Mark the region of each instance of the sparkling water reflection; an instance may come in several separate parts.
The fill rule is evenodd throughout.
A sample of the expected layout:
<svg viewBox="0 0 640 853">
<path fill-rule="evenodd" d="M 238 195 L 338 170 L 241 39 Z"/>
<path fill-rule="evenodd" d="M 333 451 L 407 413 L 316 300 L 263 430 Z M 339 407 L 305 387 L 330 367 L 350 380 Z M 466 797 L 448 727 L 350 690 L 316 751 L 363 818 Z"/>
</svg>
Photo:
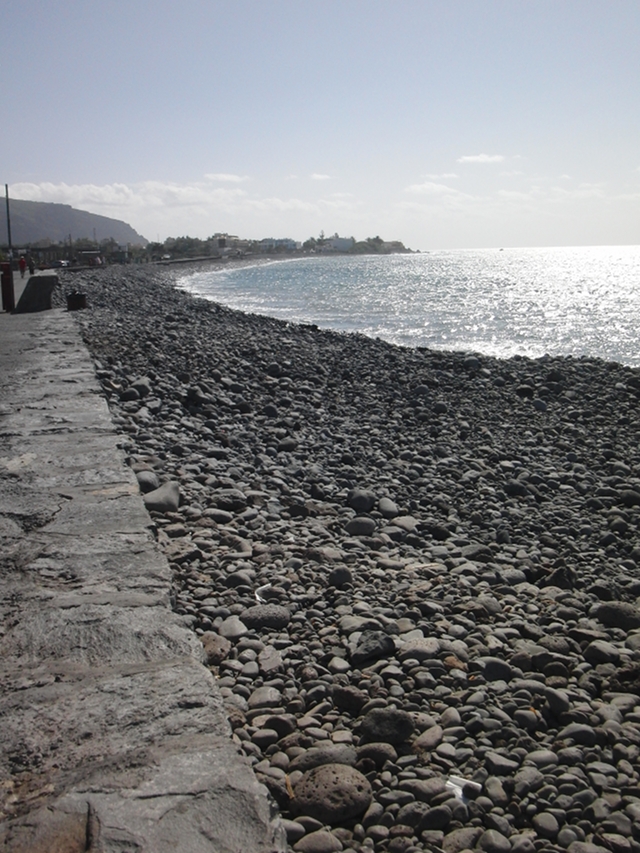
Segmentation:
<svg viewBox="0 0 640 853">
<path fill-rule="evenodd" d="M 480 352 L 495 356 L 588 355 L 640 366 L 636 329 L 640 320 L 640 246 L 447 251 L 416 255 L 349 257 L 312 257 L 222 269 L 184 277 L 179 285 L 193 293 L 237 309 L 344 331 L 354 331 L 402 345 Z"/>
</svg>

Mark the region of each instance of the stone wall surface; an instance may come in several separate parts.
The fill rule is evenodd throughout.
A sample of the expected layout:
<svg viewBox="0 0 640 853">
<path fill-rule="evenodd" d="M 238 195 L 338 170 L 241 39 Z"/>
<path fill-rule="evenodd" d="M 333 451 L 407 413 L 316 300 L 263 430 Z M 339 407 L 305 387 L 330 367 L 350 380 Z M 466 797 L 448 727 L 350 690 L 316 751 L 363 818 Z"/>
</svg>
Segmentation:
<svg viewBox="0 0 640 853">
<path fill-rule="evenodd" d="M 56 310 L 34 315 L 0 316 L 0 687 L 0 776 L 2 849 L 16 853 L 95 851 L 266 852 L 286 849 L 286 841 L 266 793 L 230 738 L 230 729 L 214 679 L 202 662 L 202 644 L 169 607 L 170 571 L 152 536 L 152 523 L 140 497 L 135 476 L 127 466 L 77 326 L 66 312 Z"/>
</svg>

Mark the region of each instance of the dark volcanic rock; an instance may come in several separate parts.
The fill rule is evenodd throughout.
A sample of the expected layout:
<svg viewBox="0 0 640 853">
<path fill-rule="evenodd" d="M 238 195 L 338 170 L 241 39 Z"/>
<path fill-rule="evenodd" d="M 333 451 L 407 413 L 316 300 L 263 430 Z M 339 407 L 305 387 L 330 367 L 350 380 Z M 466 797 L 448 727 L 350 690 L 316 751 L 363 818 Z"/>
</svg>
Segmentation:
<svg viewBox="0 0 640 853">
<path fill-rule="evenodd" d="M 345 527 L 347 533 L 353 536 L 371 536 L 375 531 L 377 526 L 374 519 L 364 516 L 358 516 L 348 521 Z"/>
<path fill-rule="evenodd" d="M 361 723 L 361 734 L 364 739 L 371 742 L 378 741 L 396 745 L 408 740 L 414 731 L 415 723 L 408 712 L 391 707 L 389 708 L 376 708 L 368 712 Z"/>
<path fill-rule="evenodd" d="M 144 503 L 148 510 L 163 513 L 175 511 L 178 509 L 180 501 L 180 491 L 179 484 L 175 482 L 168 482 L 158 488 L 145 494 L 143 498 Z"/>
<path fill-rule="evenodd" d="M 628 603 L 620 601 L 613 601 L 603 603 L 597 606 L 594 611 L 594 616 L 607 627 L 617 627 L 626 630 L 630 630 L 640 627 L 640 609 Z"/>
<path fill-rule="evenodd" d="M 335 685 L 333 689 L 333 700 L 336 707 L 343 711 L 346 711 L 354 716 L 358 716 L 360 711 L 369 699 L 368 694 L 351 685 Z"/>
<path fill-rule="evenodd" d="M 386 851 L 470 849 L 535 853 L 535 848 L 632 850 L 638 832 L 640 649 L 640 546 L 636 538 L 640 525 L 640 370 L 588 358 L 512 358 L 395 347 L 382 341 L 254 316 L 193 298 L 173 286 L 176 277 L 202 270 L 130 266 L 74 273 L 73 285 L 86 292 L 91 311 L 77 313 L 129 465 L 141 481 L 173 483 L 174 499 L 155 508 L 153 530 L 172 567 L 172 606 L 201 637 L 232 722 L 235 740 L 289 818 L 294 814 L 301 780 L 324 768 L 300 769 L 337 753 L 357 763 L 308 783 L 325 805 L 290 822 L 291 844 Z M 58 573 L 55 555 L 43 555 L 32 566 L 39 583 L 77 582 Z M 347 774 L 358 769 L 370 779 L 352 813 Z M 16 774 L 32 773 L 41 755 L 15 757 Z M 0 532 L 9 538 L 19 522 L 8 501 Z M 466 791 L 463 803 L 446 784 L 449 778 Z M 125 569 L 135 571 L 133 550 Z"/>
<path fill-rule="evenodd" d="M 242 612 L 240 616 L 241 620 L 247 627 L 260 629 L 263 628 L 283 628 L 288 625 L 291 617 L 290 611 L 285 607 L 274 604 L 258 604 Z"/>
<path fill-rule="evenodd" d="M 362 635 L 355 650 L 353 652 L 351 656 L 352 663 L 357 666 L 368 660 L 376 659 L 390 655 L 394 652 L 395 646 L 392 637 L 380 631 L 366 630 Z"/>
<path fill-rule="evenodd" d="M 314 747 L 307 750 L 300 755 L 294 758 L 289 765 L 289 771 L 299 770 L 303 772 L 307 771 L 315 767 L 327 764 L 343 764 L 351 766 L 355 765 L 358 756 L 354 747 L 346 744 L 329 744 L 325 746 Z"/>
<path fill-rule="evenodd" d="M 371 785 L 365 776 L 352 767 L 340 764 L 326 764 L 308 771 L 295 787 L 293 806 L 296 814 L 309 816 L 328 824 L 335 825 L 343 821 L 357 817 L 364 813 L 371 803 L 372 793 Z"/>
<path fill-rule="evenodd" d="M 246 507 L 247 500 L 245 495 L 238 489 L 221 489 L 215 496 L 216 504 L 220 509 L 230 511 L 240 511 Z"/>
</svg>

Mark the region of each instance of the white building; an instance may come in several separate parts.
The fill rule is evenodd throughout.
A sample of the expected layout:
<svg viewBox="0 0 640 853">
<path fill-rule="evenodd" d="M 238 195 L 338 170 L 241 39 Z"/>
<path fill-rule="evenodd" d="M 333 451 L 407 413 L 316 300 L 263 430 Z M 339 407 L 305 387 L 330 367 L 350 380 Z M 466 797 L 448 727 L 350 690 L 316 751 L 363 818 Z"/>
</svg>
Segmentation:
<svg viewBox="0 0 640 853">
<path fill-rule="evenodd" d="M 332 237 L 326 238 L 323 248 L 326 251 L 347 252 L 351 250 L 354 244 L 354 239 L 341 237 L 336 232 Z"/>
</svg>

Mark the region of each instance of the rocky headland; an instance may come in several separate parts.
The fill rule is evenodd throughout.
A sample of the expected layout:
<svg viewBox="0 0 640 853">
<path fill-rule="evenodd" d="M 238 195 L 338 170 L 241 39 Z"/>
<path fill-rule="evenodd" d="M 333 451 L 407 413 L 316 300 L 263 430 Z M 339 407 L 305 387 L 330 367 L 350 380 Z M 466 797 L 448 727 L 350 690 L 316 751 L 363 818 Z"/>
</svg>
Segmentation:
<svg viewBox="0 0 640 853">
<path fill-rule="evenodd" d="M 174 608 L 201 638 L 206 657 L 222 691 L 237 743 L 280 806 L 292 849 L 305 853 L 481 850 L 494 853 L 568 850 L 572 853 L 640 851 L 640 517 L 639 370 L 585 358 L 495 359 L 478 355 L 397 348 L 384 342 L 236 312 L 176 290 L 174 270 L 131 267 L 62 274 L 62 289 L 86 292 L 89 310 L 77 314 L 131 467 L 136 474 L 161 545 L 174 571 Z"/>
</svg>

